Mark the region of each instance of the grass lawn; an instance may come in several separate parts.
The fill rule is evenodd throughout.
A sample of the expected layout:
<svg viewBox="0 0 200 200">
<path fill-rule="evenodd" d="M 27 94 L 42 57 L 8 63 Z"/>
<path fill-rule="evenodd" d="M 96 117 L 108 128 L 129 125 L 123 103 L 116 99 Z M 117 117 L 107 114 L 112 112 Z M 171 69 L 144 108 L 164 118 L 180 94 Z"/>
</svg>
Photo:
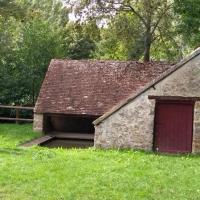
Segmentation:
<svg viewBox="0 0 200 200">
<path fill-rule="evenodd" d="M 0 124 L 0 200 L 68 200 L 72 199 L 77 200 L 100 200 L 98 199 L 121 200 L 127 199 L 134 200 L 146 199 L 149 200 L 161 200 L 170 199 L 190 200 L 200 199 L 200 156 L 167 156 L 128 150 L 119 151 L 115 150 L 96 150 L 92 148 L 87 150 L 83 150 L 73 149 L 69 150 L 63 149 L 48 149 L 43 147 L 23 148 L 17 146 L 20 143 L 40 135 L 40 133 L 33 133 L 31 125 L 16 125 Z"/>
</svg>

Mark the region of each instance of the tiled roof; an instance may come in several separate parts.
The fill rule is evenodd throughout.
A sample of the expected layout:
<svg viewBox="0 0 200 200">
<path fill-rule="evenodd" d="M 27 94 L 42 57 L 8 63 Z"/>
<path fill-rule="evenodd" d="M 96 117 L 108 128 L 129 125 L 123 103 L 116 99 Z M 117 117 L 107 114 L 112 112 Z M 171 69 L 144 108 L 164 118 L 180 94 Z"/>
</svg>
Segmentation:
<svg viewBox="0 0 200 200">
<path fill-rule="evenodd" d="M 105 61 L 77 60 L 52 60 L 49 67 L 42 85 L 38 99 L 35 108 L 35 113 L 56 113 L 82 115 L 80 114 L 99 116 L 106 112 L 121 101 L 129 96 L 130 94 L 137 93 L 137 91 L 142 89 L 145 85 L 161 75 L 164 72 L 169 69 L 171 65 L 165 63 L 153 62 L 144 63 L 135 61 Z"/>
<path fill-rule="evenodd" d="M 139 90 L 137 92 L 133 92 L 132 94 L 116 105 L 112 107 L 109 111 L 105 113 L 94 121 L 93 124 L 97 125 L 117 111 L 121 108 L 129 103 L 142 94 L 148 90 L 152 87 L 156 86 L 157 82 L 158 83 L 175 72 L 180 68 L 184 66 L 185 64 L 189 62 L 196 57 L 200 55 L 200 47 L 195 50 L 189 55 L 176 64 L 172 66 L 167 70 L 155 79 L 151 81 Z"/>
</svg>

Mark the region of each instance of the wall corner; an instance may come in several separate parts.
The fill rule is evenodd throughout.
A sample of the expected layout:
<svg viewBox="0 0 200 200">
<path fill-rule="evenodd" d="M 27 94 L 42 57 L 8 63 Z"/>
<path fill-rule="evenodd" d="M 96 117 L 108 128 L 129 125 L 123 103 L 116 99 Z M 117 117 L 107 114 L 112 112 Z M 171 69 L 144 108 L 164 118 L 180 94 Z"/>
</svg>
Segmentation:
<svg viewBox="0 0 200 200">
<path fill-rule="evenodd" d="M 33 129 L 35 131 L 41 131 L 42 132 L 43 131 L 43 127 L 44 115 L 42 114 L 34 113 Z"/>
<path fill-rule="evenodd" d="M 193 134 L 192 149 L 192 153 L 199 153 L 200 151 L 200 101 L 198 101 L 195 103 L 194 110 L 194 114 L 193 129 Z"/>
</svg>

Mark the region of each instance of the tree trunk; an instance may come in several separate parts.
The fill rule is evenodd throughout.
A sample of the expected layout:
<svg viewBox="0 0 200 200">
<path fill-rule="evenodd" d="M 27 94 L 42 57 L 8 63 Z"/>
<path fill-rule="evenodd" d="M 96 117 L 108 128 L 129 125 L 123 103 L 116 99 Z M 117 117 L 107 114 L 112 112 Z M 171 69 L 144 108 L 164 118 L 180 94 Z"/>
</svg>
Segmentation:
<svg viewBox="0 0 200 200">
<path fill-rule="evenodd" d="M 35 105 L 35 87 L 34 78 L 32 81 L 32 104 Z"/>
<path fill-rule="evenodd" d="M 146 17 L 146 22 L 145 27 L 146 29 L 144 41 L 144 62 L 149 62 L 150 60 L 150 52 L 152 40 L 151 28 L 152 28 L 151 26 L 153 13 L 152 8 L 152 1 L 150 0 L 145 0 L 144 3 L 144 7 L 146 15 L 147 19 Z"/>
<path fill-rule="evenodd" d="M 150 28 L 147 28 L 145 35 L 144 46 L 144 62 L 149 62 L 150 60 L 150 52 L 152 40 L 151 36 L 151 32 Z"/>
</svg>

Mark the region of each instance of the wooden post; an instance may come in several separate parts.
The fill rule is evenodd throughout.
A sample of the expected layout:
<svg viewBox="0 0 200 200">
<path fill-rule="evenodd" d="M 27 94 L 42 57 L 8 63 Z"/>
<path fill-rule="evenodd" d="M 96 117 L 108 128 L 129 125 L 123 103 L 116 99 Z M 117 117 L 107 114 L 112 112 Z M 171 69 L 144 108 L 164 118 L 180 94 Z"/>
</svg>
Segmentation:
<svg viewBox="0 0 200 200">
<path fill-rule="evenodd" d="M 20 118 L 20 113 L 18 108 L 16 108 L 16 124 L 20 124 L 19 123 L 18 119 Z"/>
</svg>

